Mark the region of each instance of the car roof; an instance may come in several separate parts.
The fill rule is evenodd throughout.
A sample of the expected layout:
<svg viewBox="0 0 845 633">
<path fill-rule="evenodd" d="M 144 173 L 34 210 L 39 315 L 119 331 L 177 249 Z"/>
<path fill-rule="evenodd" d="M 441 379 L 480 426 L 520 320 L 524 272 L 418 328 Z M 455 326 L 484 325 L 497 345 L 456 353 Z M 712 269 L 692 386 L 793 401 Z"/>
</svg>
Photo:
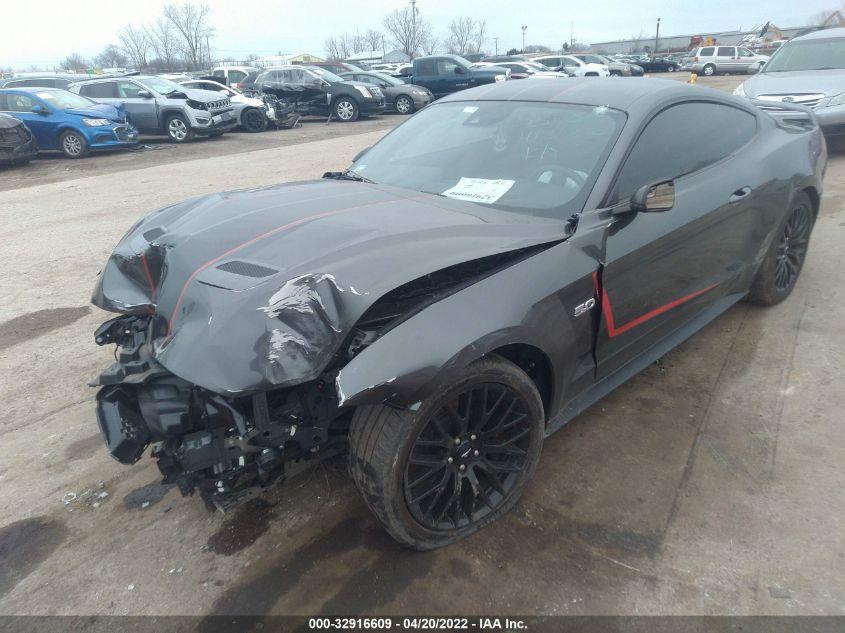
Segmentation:
<svg viewBox="0 0 845 633">
<path fill-rule="evenodd" d="M 618 78 L 607 80 L 586 77 L 569 79 L 559 82 L 535 82 L 509 81 L 485 85 L 455 93 L 442 98 L 440 102 L 473 100 L 492 101 L 508 100 L 581 104 L 595 106 L 604 106 L 628 112 L 636 102 L 638 109 L 656 107 L 663 103 L 680 98 L 717 100 L 734 104 L 749 109 L 742 101 L 715 89 L 687 84 L 667 79 Z"/>
<path fill-rule="evenodd" d="M 12 92 L 37 93 L 50 91 L 51 92 L 69 92 L 62 88 L 38 86 L 21 86 L 17 87 L 13 86 L 11 87 L 0 87 L 0 91 L 5 92 Z"/>
<path fill-rule="evenodd" d="M 814 31 L 807 34 L 796 37 L 788 41 L 798 41 L 824 39 L 828 39 L 845 38 L 845 28 L 841 27 L 837 27 L 833 28 L 825 28 Z"/>
</svg>

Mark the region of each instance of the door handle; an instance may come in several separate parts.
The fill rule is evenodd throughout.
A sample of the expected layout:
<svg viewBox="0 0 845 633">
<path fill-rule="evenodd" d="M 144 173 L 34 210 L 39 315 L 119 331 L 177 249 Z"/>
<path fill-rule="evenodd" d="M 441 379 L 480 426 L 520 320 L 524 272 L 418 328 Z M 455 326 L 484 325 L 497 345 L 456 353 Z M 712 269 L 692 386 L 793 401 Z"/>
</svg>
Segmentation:
<svg viewBox="0 0 845 633">
<path fill-rule="evenodd" d="M 729 198 L 729 202 L 732 204 L 738 203 L 745 198 L 750 194 L 752 190 L 750 187 L 746 186 L 735 191 Z"/>
</svg>

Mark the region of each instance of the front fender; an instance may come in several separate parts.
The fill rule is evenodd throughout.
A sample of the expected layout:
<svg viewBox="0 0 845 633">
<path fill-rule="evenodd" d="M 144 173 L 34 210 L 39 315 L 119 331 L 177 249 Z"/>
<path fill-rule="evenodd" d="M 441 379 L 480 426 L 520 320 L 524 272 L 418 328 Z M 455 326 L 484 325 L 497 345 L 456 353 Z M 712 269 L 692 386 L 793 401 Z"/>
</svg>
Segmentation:
<svg viewBox="0 0 845 633">
<path fill-rule="evenodd" d="M 341 370 L 335 381 L 340 404 L 348 406 L 386 402 L 399 407 L 412 407 L 443 384 L 448 384 L 460 369 L 477 359 L 503 346 L 517 343 L 534 347 L 549 359 L 554 385 L 549 414 L 554 412 L 564 390 L 585 362 L 592 367 L 593 325 L 589 316 L 574 317 L 571 307 L 593 296 L 593 273 L 599 264 L 588 254 L 564 242 L 480 281 L 430 306 L 389 331 L 361 352 Z"/>
</svg>

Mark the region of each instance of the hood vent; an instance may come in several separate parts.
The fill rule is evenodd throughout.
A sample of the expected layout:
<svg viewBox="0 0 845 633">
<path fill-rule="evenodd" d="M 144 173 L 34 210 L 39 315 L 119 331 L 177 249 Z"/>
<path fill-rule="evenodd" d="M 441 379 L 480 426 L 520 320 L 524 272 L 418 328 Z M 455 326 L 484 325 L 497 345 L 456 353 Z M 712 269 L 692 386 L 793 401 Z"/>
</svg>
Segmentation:
<svg viewBox="0 0 845 633">
<path fill-rule="evenodd" d="M 280 271 L 270 268 L 249 262 L 237 260 L 232 260 L 223 263 L 215 267 L 219 270 L 237 275 L 255 278 L 261 278 L 270 276 Z"/>
<path fill-rule="evenodd" d="M 144 239 L 150 242 L 163 234 L 167 231 L 161 227 L 156 227 L 146 231 L 143 235 Z"/>
</svg>

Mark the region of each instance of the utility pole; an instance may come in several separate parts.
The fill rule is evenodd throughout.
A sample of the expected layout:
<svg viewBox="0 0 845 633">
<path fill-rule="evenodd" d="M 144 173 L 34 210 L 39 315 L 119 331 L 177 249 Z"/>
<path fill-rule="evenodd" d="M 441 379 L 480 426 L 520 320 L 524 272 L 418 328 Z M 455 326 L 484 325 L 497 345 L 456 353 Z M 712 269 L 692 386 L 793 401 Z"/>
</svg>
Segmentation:
<svg viewBox="0 0 845 633">
<path fill-rule="evenodd" d="M 574 21 L 571 21 L 570 40 L 569 45 L 570 43 L 570 49 L 573 47 L 574 43 Z"/>
<path fill-rule="evenodd" d="M 525 37 L 526 29 L 528 28 L 526 24 L 525 26 L 521 26 L 522 32 L 522 51 L 524 54 L 525 48 Z"/>
<path fill-rule="evenodd" d="M 659 40 L 659 35 L 661 18 L 659 16 L 657 19 L 656 31 L 655 44 L 654 51 L 652 57 L 656 56 L 658 50 Z"/>
<path fill-rule="evenodd" d="M 417 14 L 416 6 L 416 0 L 409 0 L 412 8 L 412 33 L 411 48 L 414 49 L 410 51 L 410 57 L 412 60 L 416 52 L 417 43 L 416 38 L 416 12 Z"/>
<path fill-rule="evenodd" d="M 495 49 L 495 55 L 498 56 L 498 43 L 499 37 L 494 37 Z"/>
</svg>

